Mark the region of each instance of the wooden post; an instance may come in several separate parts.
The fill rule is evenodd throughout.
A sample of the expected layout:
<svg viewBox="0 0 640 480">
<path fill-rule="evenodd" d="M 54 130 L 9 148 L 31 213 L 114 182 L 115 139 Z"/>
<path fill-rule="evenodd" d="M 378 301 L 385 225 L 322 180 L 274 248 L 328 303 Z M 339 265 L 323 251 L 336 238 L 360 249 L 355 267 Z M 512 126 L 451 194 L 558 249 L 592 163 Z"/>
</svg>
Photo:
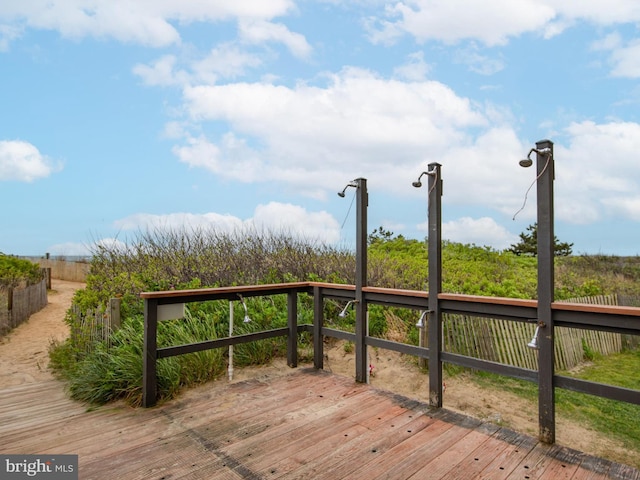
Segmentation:
<svg viewBox="0 0 640 480">
<path fill-rule="evenodd" d="M 537 236 L 538 282 L 537 288 L 538 302 L 537 315 L 540 328 L 538 341 L 539 423 L 539 438 L 541 442 L 551 444 L 555 442 L 554 359 L 554 328 L 551 305 L 554 300 L 554 213 L 553 190 L 554 170 L 553 143 L 548 140 L 542 140 L 536 143 L 537 153 Z"/>
<path fill-rule="evenodd" d="M 427 324 L 428 332 L 429 360 L 429 400 L 430 406 L 438 408 L 442 407 L 443 401 L 443 390 L 442 361 L 441 357 L 442 349 L 442 314 L 439 307 L 438 295 L 442 290 L 442 246 L 441 223 L 441 200 L 442 192 L 441 165 L 437 163 L 428 164 L 430 174 L 428 183 L 429 187 L 428 222 L 429 229 L 428 238 L 428 304 L 429 312 Z"/>
<path fill-rule="evenodd" d="M 111 298 L 109 304 L 110 302 L 110 311 L 109 311 L 111 322 L 111 331 L 115 331 L 121 327 L 121 308 L 122 298 Z"/>
<path fill-rule="evenodd" d="M 322 295 L 318 286 L 313 286 L 314 304 L 314 315 L 313 332 L 314 354 L 314 367 L 317 369 L 323 369 L 324 352 L 323 345 L 324 345 L 322 331 L 324 320 L 324 300 Z"/>
<path fill-rule="evenodd" d="M 51 290 L 52 286 L 52 276 L 51 267 L 44 267 L 46 268 L 42 268 L 43 272 L 43 275 L 46 281 L 46 286 L 47 290 Z"/>
<path fill-rule="evenodd" d="M 155 405 L 157 401 L 157 321 L 158 299 L 144 299 L 144 329 L 143 362 L 143 407 L 151 407 Z"/>
<path fill-rule="evenodd" d="M 288 292 L 287 298 L 288 324 L 287 353 L 287 362 L 288 366 L 293 368 L 297 367 L 298 360 L 297 343 L 298 336 L 297 331 L 297 290 L 293 290 Z"/>
<path fill-rule="evenodd" d="M 356 373 L 355 378 L 357 382 L 366 383 L 368 374 L 368 360 L 366 340 L 368 333 L 367 308 L 362 289 L 367 283 L 367 209 L 368 203 L 367 180 L 363 178 L 359 178 L 355 180 L 357 187 L 357 214 L 356 237 L 356 263 L 355 296 L 354 308 L 356 313 L 355 340 Z"/>
</svg>

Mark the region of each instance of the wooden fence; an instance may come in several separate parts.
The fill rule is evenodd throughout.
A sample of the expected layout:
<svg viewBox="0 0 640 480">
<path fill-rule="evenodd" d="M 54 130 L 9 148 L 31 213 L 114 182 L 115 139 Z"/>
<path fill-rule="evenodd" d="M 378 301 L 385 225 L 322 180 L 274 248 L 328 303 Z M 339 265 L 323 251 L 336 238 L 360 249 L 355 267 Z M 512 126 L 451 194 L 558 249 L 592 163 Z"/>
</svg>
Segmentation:
<svg viewBox="0 0 640 480">
<path fill-rule="evenodd" d="M 443 341 L 444 351 L 456 353 L 505 364 L 534 370 L 538 370 L 538 358 L 537 351 L 528 346 L 535 333 L 535 323 L 530 324 L 497 319 L 457 315 L 443 315 Z M 556 327 L 555 332 L 555 369 L 561 371 L 569 370 L 584 362 L 588 354 L 595 353 L 605 355 L 619 352 L 626 347 L 630 347 L 633 341 L 620 334 L 599 331 Z M 567 302 L 606 305 L 618 305 L 618 296 L 614 295 L 586 297 L 567 300 Z"/>
<path fill-rule="evenodd" d="M 42 268 L 51 268 L 51 277 L 55 279 L 77 282 L 86 282 L 86 278 L 90 268 L 90 264 L 88 260 L 76 261 L 49 258 L 45 257 L 22 257 L 40 265 Z"/>
<path fill-rule="evenodd" d="M 112 298 L 108 305 L 95 308 L 87 311 L 83 311 L 76 305 L 72 305 L 68 313 L 71 317 L 70 321 L 71 327 L 70 336 L 72 344 L 77 349 L 86 353 L 91 352 L 97 342 L 109 342 L 110 334 L 121 326 L 121 318 L 120 314 L 121 298 Z"/>
<path fill-rule="evenodd" d="M 33 285 L 5 290 L 0 288 L 0 336 L 4 335 L 9 331 L 27 320 L 32 314 L 37 312 L 46 306 L 48 302 L 47 291 L 47 279 L 43 278 L 41 281 Z"/>
</svg>

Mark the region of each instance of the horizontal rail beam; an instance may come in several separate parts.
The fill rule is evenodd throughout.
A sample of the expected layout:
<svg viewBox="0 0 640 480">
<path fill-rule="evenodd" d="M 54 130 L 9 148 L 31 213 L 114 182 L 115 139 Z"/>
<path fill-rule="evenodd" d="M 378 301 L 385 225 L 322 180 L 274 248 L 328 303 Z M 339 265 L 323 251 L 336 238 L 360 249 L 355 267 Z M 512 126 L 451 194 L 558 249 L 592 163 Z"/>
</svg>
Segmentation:
<svg viewBox="0 0 640 480">
<path fill-rule="evenodd" d="M 366 345 L 394 351 L 405 354 L 412 355 L 422 358 L 429 358 L 429 350 L 428 348 L 416 346 L 374 337 L 366 337 Z"/>
<path fill-rule="evenodd" d="M 554 382 L 556 387 L 562 388 L 573 391 L 583 393 L 594 395 L 614 400 L 640 405 L 640 391 L 626 388 L 613 386 L 596 382 L 587 381 L 570 377 L 554 375 Z"/>
<path fill-rule="evenodd" d="M 284 327 L 275 329 L 240 335 L 195 343 L 161 348 L 157 349 L 157 358 L 166 358 L 174 356 L 202 351 L 212 349 L 247 343 L 254 341 L 277 337 L 288 335 L 288 327 Z"/>
<path fill-rule="evenodd" d="M 538 373 L 537 371 L 489 361 L 448 352 L 442 352 L 441 356 L 443 361 L 456 365 L 469 368 L 486 371 L 497 374 L 534 382 L 538 382 Z"/>
</svg>

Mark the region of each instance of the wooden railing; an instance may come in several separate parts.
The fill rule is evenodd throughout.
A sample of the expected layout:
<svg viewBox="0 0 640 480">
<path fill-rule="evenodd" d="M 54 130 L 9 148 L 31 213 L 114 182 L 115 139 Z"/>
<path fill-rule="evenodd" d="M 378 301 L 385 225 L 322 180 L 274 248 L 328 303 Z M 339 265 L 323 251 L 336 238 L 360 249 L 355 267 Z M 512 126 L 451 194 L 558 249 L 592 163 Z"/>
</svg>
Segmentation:
<svg viewBox="0 0 640 480">
<path fill-rule="evenodd" d="M 147 407 L 155 404 L 157 397 L 156 362 L 159 358 L 278 336 L 288 336 L 288 365 L 297 365 L 297 332 L 308 331 L 313 335 L 315 368 L 323 368 L 323 337 L 329 336 L 354 342 L 356 382 L 365 382 L 367 369 L 367 347 L 379 347 L 417 356 L 429 361 L 429 405 L 435 408 L 443 407 L 442 368 L 444 362 L 536 382 L 538 386 L 539 439 L 546 443 L 555 443 L 555 388 L 563 388 L 640 405 L 640 391 L 585 381 L 555 374 L 556 327 L 591 330 L 640 336 L 640 308 L 555 302 L 553 186 L 554 172 L 553 143 L 542 139 L 531 152 L 536 151 L 537 217 L 537 300 L 528 300 L 473 296 L 442 293 L 442 230 L 441 223 L 442 171 L 440 163 L 431 163 L 419 177 L 428 176 L 428 270 L 426 274 L 429 292 L 400 290 L 367 286 L 367 214 L 368 196 L 366 179 L 358 178 L 347 185 L 356 188 L 356 257 L 355 286 L 318 283 L 301 283 L 265 285 L 199 290 L 142 293 L 145 304 L 145 337 L 143 403 Z M 246 297 L 284 294 L 288 295 L 288 327 L 280 329 L 203 342 L 198 344 L 157 349 L 158 309 L 166 305 L 208 300 L 236 300 L 239 293 Z M 537 327 L 537 368 L 533 369 L 484 359 L 445 350 L 443 339 L 443 317 L 446 313 L 532 324 Z M 367 326 L 367 304 L 374 304 L 427 311 L 427 338 L 422 347 L 369 336 Z M 325 298 L 353 302 L 356 320 L 355 334 L 325 327 L 323 315 Z M 314 321 L 312 325 L 297 325 L 297 298 L 299 294 L 312 295 L 314 300 Z"/>
<path fill-rule="evenodd" d="M 429 368 L 441 368 L 443 362 L 535 382 L 539 388 L 561 388 L 640 405 L 640 391 L 558 375 L 545 376 L 538 370 L 523 368 L 441 350 L 436 352 L 432 349 L 369 336 L 365 326 L 353 333 L 325 327 L 324 300 L 351 301 L 355 300 L 355 286 L 349 285 L 303 282 L 297 283 L 246 286 L 206 289 L 141 293 L 145 307 L 143 405 L 148 408 L 157 402 L 156 362 L 162 358 L 275 337 L 287 337 L 287 362 L 290 367 L 297 367 L 297 341 L 299 332 L 311 332 L 313 339 L 315 368 L 322 369 L 324 358 L 324 336 L 363 343 L 366 347 L 378 347 L 439 362 Z M 288 295 L 287 309 L 288 323 L 287 327 L 191 344 L 157 348 L 157 331 L 159 306 L 216 300 L 238 300 L 239 294 L 245 297 L 279 295 Z M 553 302 L 552 307 L 552 319 L 555 325 L 561 327 L 618 333 L 626 335 L 640 335 L 640 308 Z M 441 313 L 467 315 L 525 323 L 536 323 L 537 301 L 516 299 L 449 294 L 438 294 L 437 302 Z M 430 297 L 427 292 L 368 287 L 362 290 L 364 307 L 371 304 L 427 311 Z M 314 296 L 314 324 L 298 324 L 298 298 L 300 294 Z M 429 389 L 442 399 L 442 385 L 429 385 Z M 366 349 L 355 354 L 366 355 Z M 544 418 L 545 412 L 541 408 L 540 415 Z M 550 419 L 541 418 L 547 425 Z M 441 329 L 430 329 L 430 334 Z M 358 338 L 358 331 L 365 332 Z"/>
</svg>

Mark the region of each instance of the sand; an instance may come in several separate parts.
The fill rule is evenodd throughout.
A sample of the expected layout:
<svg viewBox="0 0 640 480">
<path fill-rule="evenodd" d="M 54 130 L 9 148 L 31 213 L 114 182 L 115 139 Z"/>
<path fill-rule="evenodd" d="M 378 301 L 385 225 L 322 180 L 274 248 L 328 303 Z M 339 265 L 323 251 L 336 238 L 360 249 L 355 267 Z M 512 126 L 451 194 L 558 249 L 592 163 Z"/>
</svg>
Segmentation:
<svg viewBox="0 0 640 480">
<path fill-rule="evenodd" d="M 13 330 L 0 340 L 0 389 L 25 383 L 45 381 L 54 378 L 48 368 L 48 350 L 52 341 L 62 341 L 69 335 L 69 329 L 63 320 L 77 289 L 84 288 L 84 284 L 54 279 L 47 306 L 24 323 Z M 527 401 L 511 393 L 481 388 L 467 374 L 445 377 L 444 407 L 537 437 L 538 427 L 537 403 Z M 423 401 L 428 403 L 428 375 L 420 372 L 412 358 L 389 351 L 370 348 L 369 353 L 374 372 L 369 381 L 373 386 Z M 557 416 L 556 423 L 557 443 L 594 455 L 640 468 L 640 452 L 631 451 L 612 439 Z M 324 369 L 339 375 L 354 376 L 354 353 L 345 351 L 344 342 L 334 341 L 327 345 Z M 268 366 L 249 368 L 235 369 L 233 381 L 237 382 L 249 378 L 266 378 L 283 375 L 292 372 L 281 359 Z"/>
</svg>

